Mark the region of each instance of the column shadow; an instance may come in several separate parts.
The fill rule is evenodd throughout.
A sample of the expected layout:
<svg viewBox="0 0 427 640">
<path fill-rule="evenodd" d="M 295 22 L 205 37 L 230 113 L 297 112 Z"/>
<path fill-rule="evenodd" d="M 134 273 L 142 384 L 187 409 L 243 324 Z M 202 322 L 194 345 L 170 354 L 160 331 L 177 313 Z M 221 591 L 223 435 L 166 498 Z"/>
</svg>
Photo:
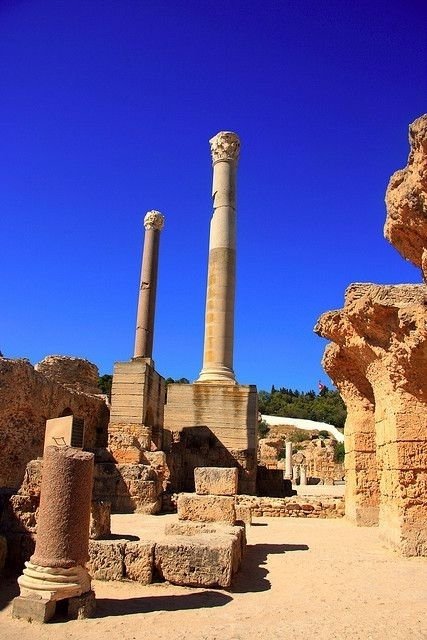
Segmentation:
<svg viewBox="0 0 427 640">
<path fill-rule="evenodd" d="M 140 613 L 147 613 L 155 611 L 173 611 L 217 607 L 226 605 L 232 600 L 232 596 L 216 591 L 211 590 L 201 592 L 178 595 L 147 596 L 124 599 L 104 598 L 97 598 L 96 603 L 96 607 L 95 618 L 103 618 L 113 616 L 117 616 L 130 615 Z"/>
</svg>

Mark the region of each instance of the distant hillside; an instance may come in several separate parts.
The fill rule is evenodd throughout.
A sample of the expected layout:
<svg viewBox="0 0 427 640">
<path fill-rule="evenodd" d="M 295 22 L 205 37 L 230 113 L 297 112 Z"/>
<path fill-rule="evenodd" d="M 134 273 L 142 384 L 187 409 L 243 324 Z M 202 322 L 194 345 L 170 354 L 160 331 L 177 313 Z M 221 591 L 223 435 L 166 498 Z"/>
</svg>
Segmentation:
<svg viewBox="0 0 427 640">
<path fill-rule="evenodd" d="M 346 408 L 337 390 L 330 390 L 325 386 L 317 395 L 314 391 L 304 392 L 283 388 L 277 389 L 273 386 L 270 392 L 264 391 L 259 391 L 259 413 L 274 416 L 286 416 L 292 418 L 298 418 L 311 420 L 328 423 L 340 428 L 344 427 L 346 416 Z"/>
</svg>

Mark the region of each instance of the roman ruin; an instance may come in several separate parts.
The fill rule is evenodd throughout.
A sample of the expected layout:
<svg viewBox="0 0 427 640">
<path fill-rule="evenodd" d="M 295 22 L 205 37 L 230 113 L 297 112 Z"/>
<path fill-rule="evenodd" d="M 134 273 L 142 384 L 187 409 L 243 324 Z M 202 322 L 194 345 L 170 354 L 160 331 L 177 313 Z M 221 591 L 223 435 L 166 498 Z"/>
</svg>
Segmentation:
<svg viewBox="0 0 427 640">
<path fill-rule="evenodd" d="M 347 288 L 343 309 L 326 313 L 318 321 L 314 331 L 333 342 L 326 349 L 323 361 L 324 367 L 337 386 L 348 408 L 348 415 L 345 430 L 346 462 L 346 516 L 360 525 L 378 525 L 385 543 L 408 556 L 427 555 L 427 494 L 426 490 L 427 450 L 426 417 L 427 386 L 425 374 L 427 362 L 427 316 L 425 284 L 378 285 L 356 283 Z M 410 152 L 407 166 L 391 177 L 386 194 L 387 216 L 384 234 L 404 257 L 420 268 L 425 280 L 427 234 L 426 213 L 427 191 L 427 114 L 412 122 L 409 129 Z"/>
<path fill-rule="evenodd" d="M 269 416 L 271 432 L 257 453 L 257 394 L 255 386 L 238 384 L 233 365 L 235 276 L 236 176 L 240 142 L 235 133 L 221 132 L 210 141 L 213 167 L 213 213 L 210 230 L 203 363 L 199 378 L 192 384 L 170 384 L 166 393 L 165 379 L 154 369 L 153 344 L 160 236 L 164 223 L 163 214 L 150 210 L 144 218 L 145 230 L 133 358 L 115 364 L 111 403 L 98 391 L 98 369 L 84 359 L 50 355 L 34 367 L 26 360 L 0 359 L 0 431 L 3 437 L 0 461 L 0 569 L 23 570 L 19 578 L 20 595 L 13 602 L 13 616 L 46 622 L 54 615 L 58 602 L 65 601 L 67 618 L 87 617 L 94 611 L 92 580 L 136 582 L 143 586 L 162 580 L 178 586 L 230 588 L 246 553 L 246 532 L 254 517 L 339 519 L 345 516 L 360 527 L 377 525 L 385 543 L 405 556 L 427 556 L 425 478 L 427 469 L 425 412 L 427 393 L 424 373 L 427 359 L 426 284 L 398 285 L 353 284 L 346 290 L 344 309 L 323 313 L 314 330 L 331 341 L 323 357 L 324 367 L 337 386 L 348 408 L 345 435 L 345 496 L 306 493 L 316 473 L 326 485 L 341 480 L 342 467 L 334 462 L 331 441 L 312 441 L 297 451 L 275 431 L 277 416 Z M 407 167 L 392 176 L 387 192 L 386 238 L 427 277 L 425 206 L 427 199 L 427 114 L 410 126 L 411 151 Z M 138 518 L 162 512 L 177 512 L 165 525 L 133 535 Z M 117 531 L 116 513 L 134 518 L 128 528 Z M 283 494 L 284 475 L 289 486 L 292 478 L 304 491 Z M 289 424 L 307 429 L 306 421 L 289 418 Z M 285 460 L 278 464 L 277 451 L 286 448 Z"/>
<path fill-rule="evenodd" d="M 224 131 L 219 133 L 210 140 L 213 170 L 213 183 L 212 187 L 213 209 L 210 231 L 203 365 L 198 381 L 190 385 L 178 384 L 169 384 L 165 416 L 165 429 L 176 435 L 178 446 L 172 444 L 172 450 L 182 456 L 180 467 L 182 473 L 179 483 L 174 482 L 176 490 L 194 490 L 193 472 L 197 466 L 236 466 L 239 470 L 239 493 L 256 493 L 256 455 L 257 393 L 255 385 L 241 385 L 236 382 L 233 366 L 236 240 L 236 174 L 241 142 L 235 133 Z M 171 481 L 174 486 L 173 463 Z"/>
</svg>

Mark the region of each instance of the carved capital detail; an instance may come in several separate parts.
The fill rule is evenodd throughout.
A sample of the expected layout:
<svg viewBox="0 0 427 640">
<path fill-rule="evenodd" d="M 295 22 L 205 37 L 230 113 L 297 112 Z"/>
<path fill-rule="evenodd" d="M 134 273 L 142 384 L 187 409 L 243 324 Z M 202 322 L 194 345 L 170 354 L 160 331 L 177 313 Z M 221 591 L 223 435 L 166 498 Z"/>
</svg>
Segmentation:
<svg viewBox="0 0 427 640">
<path fill-rule="evenodd" d="M 240 148 L 240 142 L 239 137 L 235 133 L 227 131 L 222 131 L 209 140 L 211 148 L 212 159 L 213 163 L 222 160 L 232 160 L 237 161 L 239 156 Z"/>
<path fill-rule="evenodd" d="M 160 212 L 155 210 L 152 210 L 147 212 L 144 218 L 144 226 L 146 230 L 151 229 L 159 231 L 163 230 L 164 224 L 164 216 Z"/>
</svg>

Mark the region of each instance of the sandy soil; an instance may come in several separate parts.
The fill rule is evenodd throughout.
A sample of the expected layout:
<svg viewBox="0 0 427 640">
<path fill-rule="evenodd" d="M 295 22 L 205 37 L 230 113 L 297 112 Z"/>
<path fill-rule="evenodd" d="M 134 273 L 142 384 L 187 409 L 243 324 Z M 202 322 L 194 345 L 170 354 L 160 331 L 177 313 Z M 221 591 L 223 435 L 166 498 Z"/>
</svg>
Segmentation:
<svg viewBox="0 0 427 640">
<path fill-rule="evenodd" d="M 142 586 L 129 582 L 118 583 L 94 582 L 97 599 L 96 618 L 80 621 L 53 621 L 46 625 L 31 624 L 11 618 L 11 599 L 17 592 L 14 580 L 2 581 L 0 596 L 0 640 L 99 640 L 136 640 L 140 638 L 159 640 L 222 640 L 293 639 L 410 640 L 427 639 L 427 558 L 404 559 L 384 548 L 379 540 L 377 528 L 356 528 L 342 520 L 259 518 L 248 530 L 248 549 L 241 572 L 236 578 L 231 592 L 211 589 L 193 589 L 161 584 Z M 138 530 L 154 530 L 173 517 L 121 516 L 115 518 L 114 529 L 138 535 Z"/>
</svg>

